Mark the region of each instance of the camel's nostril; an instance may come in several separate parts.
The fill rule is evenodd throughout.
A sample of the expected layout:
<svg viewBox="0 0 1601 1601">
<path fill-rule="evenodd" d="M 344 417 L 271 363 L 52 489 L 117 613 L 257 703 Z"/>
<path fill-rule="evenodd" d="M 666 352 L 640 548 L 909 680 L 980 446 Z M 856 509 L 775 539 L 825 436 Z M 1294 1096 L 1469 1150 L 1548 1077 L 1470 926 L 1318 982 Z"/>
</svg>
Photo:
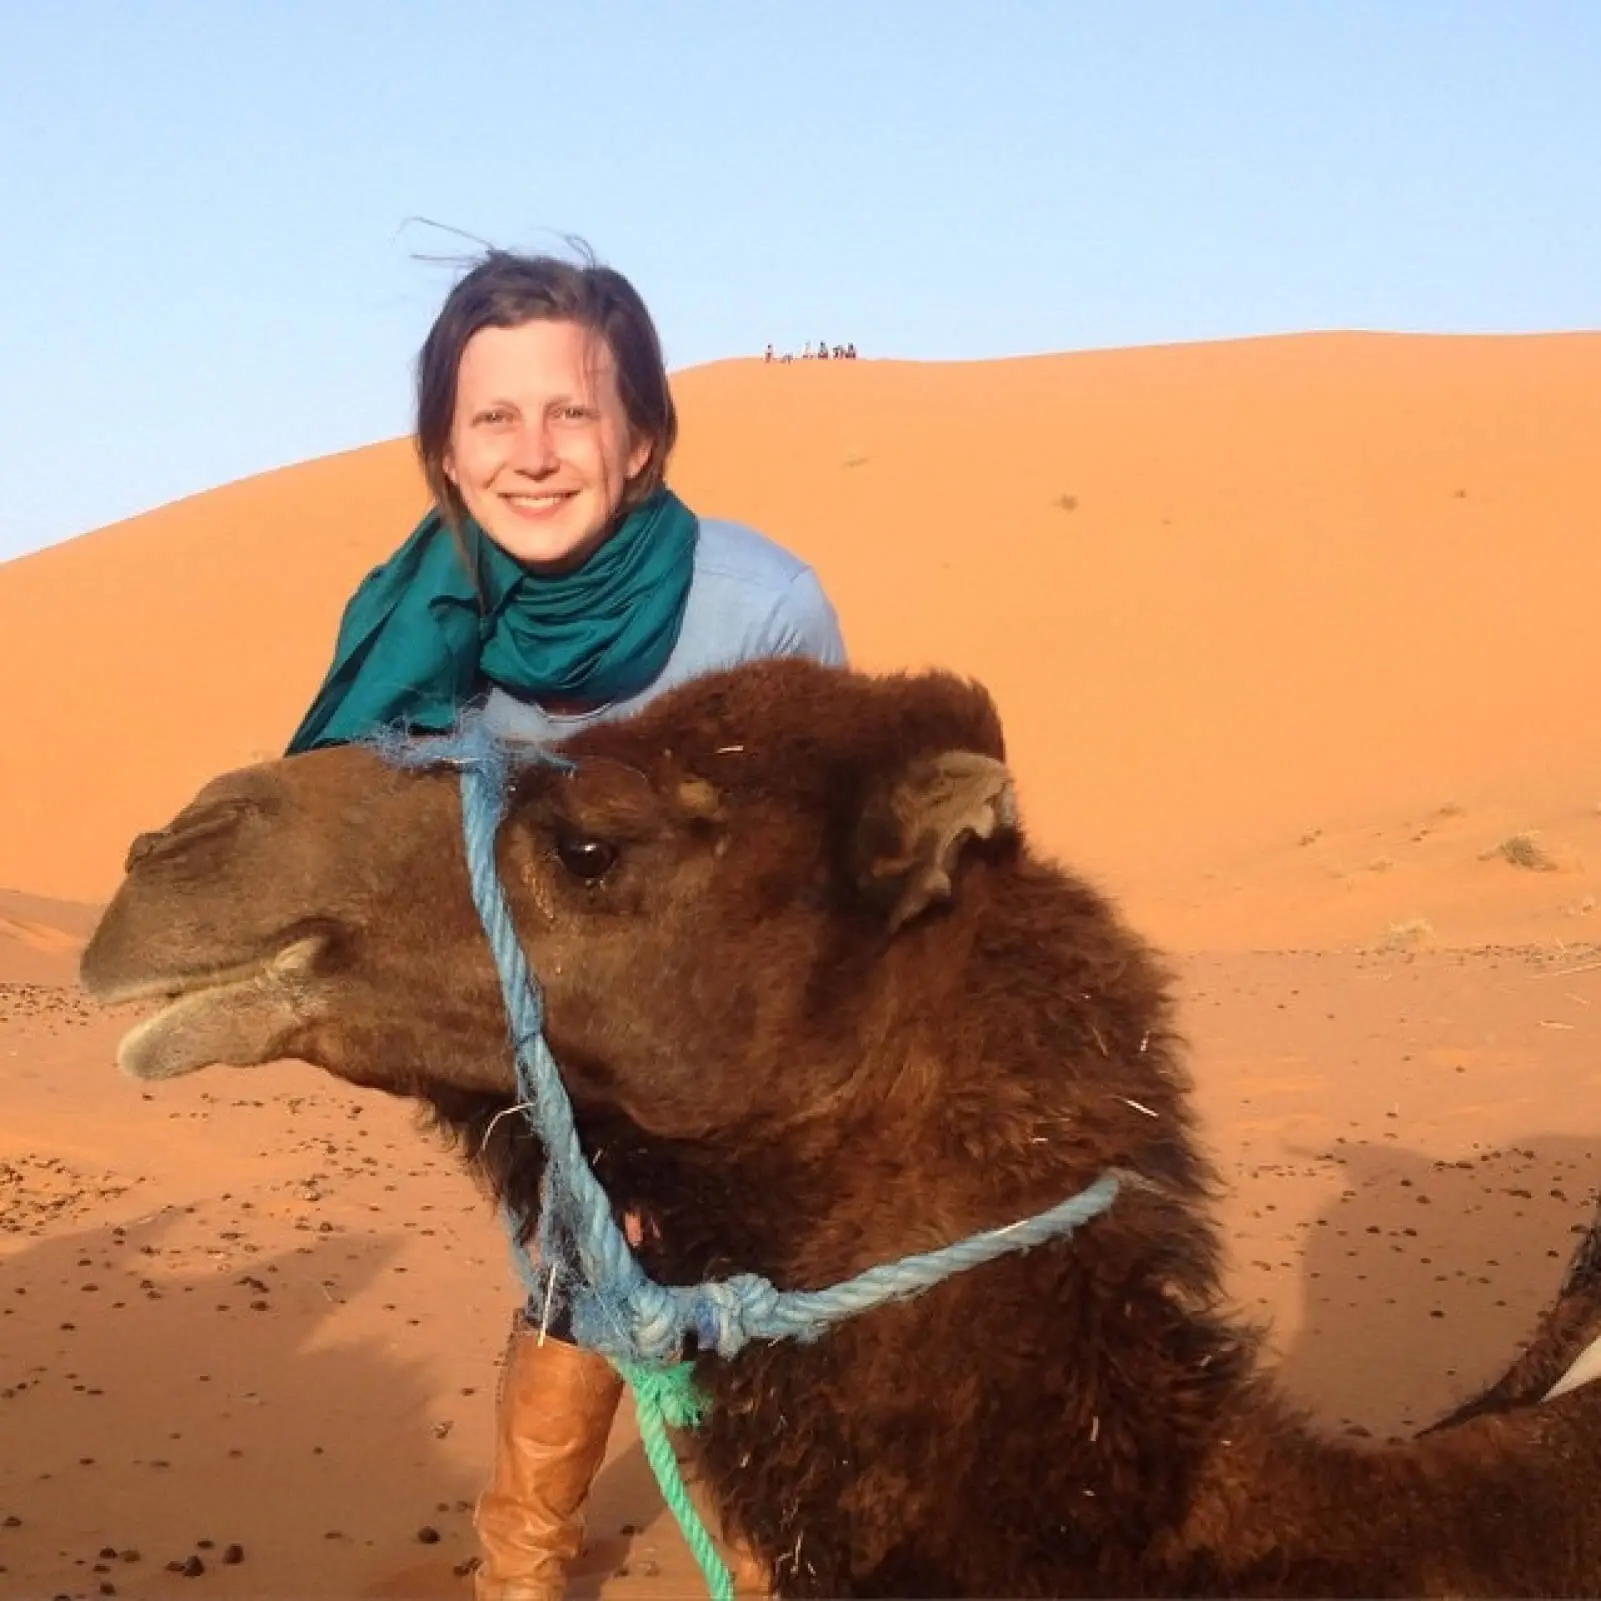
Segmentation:
<svg viewBox="0 0 1601 1601">
<path fill-rule="evenodd" d="M 252 808 L 249 802 L 233 798 L 194 808 L 183 814 L 165 829 L 139 834 L 129 849 L 125 867 L 126 872 L 156 857 L 176 854 L 203 841 L 232 832 Z"/>
<path fill-rule="evenodd" d="M 124 865 L 125 872 L 132 871 L 134 867 L 158 848 L 163 836 L 161 832 L 145 832 L 136 837 L 129 848 Z"/>
</svg>

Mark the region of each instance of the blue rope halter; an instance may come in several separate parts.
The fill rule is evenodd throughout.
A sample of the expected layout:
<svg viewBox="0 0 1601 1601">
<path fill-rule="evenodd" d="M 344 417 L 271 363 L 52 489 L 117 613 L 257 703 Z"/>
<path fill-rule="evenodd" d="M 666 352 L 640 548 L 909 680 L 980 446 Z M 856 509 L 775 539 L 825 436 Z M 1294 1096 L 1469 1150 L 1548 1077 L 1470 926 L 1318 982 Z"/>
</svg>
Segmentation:
<svg viewBox="0 0 1601 1601">
<path fill-rule="evenodd" d="M 466 849 L 474 900 L 493 951 L 511 1026 L 519 1099 L 548 1154 L 537 1239 L 544 1272 L 561 1274 L 570 1298 L 574 1338 L 620 1365 L 661 1367 L 680 1361 L 690 1334 L 699 1350 L 730 1359 L 752 1340 L 814 1340 L 836 1323 L 896 1299 L 916 1296 L 956 1273 L 1068 1234 L 1105 1211 L 1118 1193 L 1119 1177 L 1108 1171 L 1079 1193 L 1035 1216 L 864 1272 L 824 1291 L 781 1291 L 765 1278 L 748 1273 L 692 1286 L 664 1286 L 649 1279 L 614 1219 L 609 1201 L 583 1154 L 573 1122 L 571 1107 L 543 1035 L 544 1001 L 518 939 L 496 870 L 495 843 L 513 763 L 511 753 L 477 718 L 466 721 L 453 736 L 414 743 L 392 738 L 378 743 L 385 756 L 405 766 L 451 765 L 460 768 Z M 536 746 L 517 746 L 517 758 L 569 768 L 574 764 Z M 544 1284 L 519 1246 L 520 1266 L 529 1285 Z"/>
</svg>

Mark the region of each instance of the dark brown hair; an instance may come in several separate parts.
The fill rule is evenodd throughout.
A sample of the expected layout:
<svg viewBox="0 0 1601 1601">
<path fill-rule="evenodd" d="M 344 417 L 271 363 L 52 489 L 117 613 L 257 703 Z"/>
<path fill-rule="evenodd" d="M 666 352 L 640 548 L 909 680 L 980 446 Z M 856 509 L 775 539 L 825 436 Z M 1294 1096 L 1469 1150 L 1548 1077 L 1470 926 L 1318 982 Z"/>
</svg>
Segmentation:
<svg viewBox="0 0 1601 1601">
<path fill-rule="evenodd" d="M 483 327 L 512 328 L 537 320 L 573 321 L 604 339 L 613 357 L 619 394 L 634 437 L 650 439 L 651 451 L 642 469 L 625 485 L 617 515 L 623 516 L 662 486 L 677 433 L 677 419 L 657 330 L 642 299 L 626 277 L 588 257 L 579 265 L 555 257 L 527 255 L 491 248 L 452 289 L 426 338 L 417 361 L 416 447 L 428 488 L 453 529 L 458 531 L 467 514 L 459 493 L 445 471 L 461 358 L 468 340 Z"/>
</svg>

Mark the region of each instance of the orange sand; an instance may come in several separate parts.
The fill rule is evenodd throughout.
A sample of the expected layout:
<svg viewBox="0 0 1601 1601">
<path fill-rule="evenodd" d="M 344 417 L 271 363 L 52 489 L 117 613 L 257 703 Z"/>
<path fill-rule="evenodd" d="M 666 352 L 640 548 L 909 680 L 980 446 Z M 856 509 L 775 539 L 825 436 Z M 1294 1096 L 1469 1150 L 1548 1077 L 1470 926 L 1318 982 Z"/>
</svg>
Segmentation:
<svg viewBox="0 0 1601 1601">
<path fill-rule="evenodd" d="M 1601 995 L 1601 658 L 1589 636 L 1601 571 L 1589 470 L 1601 421 L 1601 335 L 1487 339 L 1316 335 L 964 365 L 723 363 L 679 376 L 684 435 L 675 481 L 693 505 L 763 526 L 817 563 L 863 666 L 942 664 L 984 679 L 1000 701 L 1032 831 L 1118 896 L 1137 923 L 1175 953 L 1208 1139 L 1227 1177 L 1234 1294 L 1272 1321 L 1288 1384 L 1338 1426 L 1383 1432 L 1423 1420 L 1495 1370 L 1548 1294 L 1596 1186 Z M 407 1108 L 340 1089 L 299 1064 L 142 1089 L 114 1072 L 118 1026 L 72 993 L 73 958 L 136 830 L 160 823 L 216 770 L 278 751 L 326 664 L 341 599 L 408 529 L 424 501 L 405 444 L 386 444 L 220 489 L 0 568 L 0 661 L 14 706 L 0 781 L 0 1596 L 174 1593 L 166 1562 L 201 1556 L 208 1595 L 467 1595 L 468 1502 L 487 1463 L 493 1368 L 513 1290 L 493 1218 L 454 1163 L 415 1134 Z M 594 1503 L 596 1547 L 579 1588 L 646 1597 L 694 1590 L 629 1430 L 620 1431 Z M 1545 867 L 1516 866 L 1499 847 L 1524 834 Z"/>
</svg>

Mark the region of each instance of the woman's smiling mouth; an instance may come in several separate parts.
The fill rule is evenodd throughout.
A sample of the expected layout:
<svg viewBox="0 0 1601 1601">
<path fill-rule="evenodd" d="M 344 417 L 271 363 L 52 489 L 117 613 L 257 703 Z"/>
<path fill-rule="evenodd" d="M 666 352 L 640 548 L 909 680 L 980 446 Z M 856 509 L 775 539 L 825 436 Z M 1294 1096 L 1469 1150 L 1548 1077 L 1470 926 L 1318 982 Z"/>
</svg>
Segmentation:
<svg viewBox="0 0 1601 1601">
<path fill-rule="evenodd" d="M 564 506 L 578 494 L 577 490 L 536 494 L 511 494 L 502 497 L 507 506 L 523 518 L 537 518 L 548 516 Z"/>
</svg>

